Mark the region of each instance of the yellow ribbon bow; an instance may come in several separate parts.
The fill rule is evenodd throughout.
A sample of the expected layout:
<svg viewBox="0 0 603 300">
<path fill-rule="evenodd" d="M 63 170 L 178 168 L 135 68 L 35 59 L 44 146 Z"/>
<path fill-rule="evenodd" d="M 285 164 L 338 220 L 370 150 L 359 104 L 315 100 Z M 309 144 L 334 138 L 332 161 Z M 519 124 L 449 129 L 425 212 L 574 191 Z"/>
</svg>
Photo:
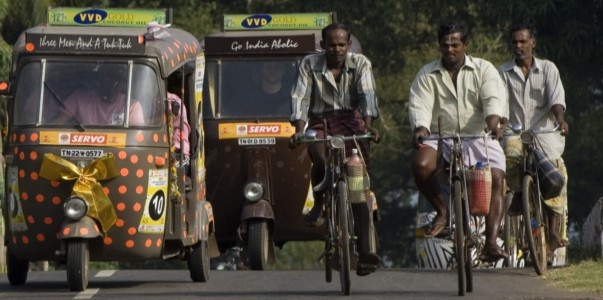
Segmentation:
<svg viewBox="0 0 603 300">
<path fill-rule="evenodd" d="M 73 186 L 72 195 L 80 197 L 86 201 L 88 205 L 88 210 L 87 215 L 100 223 L 101 227 L 101 231 L 104 235 L 108 230 L 116 221 L 117 217 L 113 206 L 110 200 L 104 192 L 101 185 L 98 181 L 114 178 L 119 175 L 113 154 L 110 153 L 95 160 L 82 169 L 78 168 L 75 164 L 56 155 L 49 153 L 45 153 L 40 170 L 40 176 L 47 179 L 56 181 L 60 180 L 67 181 L 77 180 Z"/>
</svg>

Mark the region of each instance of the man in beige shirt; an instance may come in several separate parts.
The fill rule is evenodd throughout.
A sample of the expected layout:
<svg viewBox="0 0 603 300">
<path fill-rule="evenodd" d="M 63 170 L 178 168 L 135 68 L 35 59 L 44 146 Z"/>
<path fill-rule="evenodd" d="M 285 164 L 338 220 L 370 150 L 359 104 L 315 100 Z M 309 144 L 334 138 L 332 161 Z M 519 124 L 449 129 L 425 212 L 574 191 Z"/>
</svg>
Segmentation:
<svg viewBox="0 0 603 300">
<path fill-rule="evenodd" d="M 421 141 L 422 137 L 439 134 L 446 135 L 480 135 L 487 129 L 498 139 L 502 139 L 502 131 L 499 127 L 501 117 L 507 117 L 507 97 L 504 85 L 495 67 L 488 61 L 466 55 L 468 31 L 464 25 L 454 23 L 440 26 L 438 33 L 438 41 L 441 54 L 441 58 L 426 65 L 419 71 L 411 87 L 409 99 L 409 114 L 410 124 L 413 131 L 413 145 L 416 150 L 412 158 L 411 167 L 418 188 L 436 210 L 437 214 L 426 232 L 426 236 L 436 236 L 445 228 L 448 212 L 444 199 L 435 175 L 437 158 L 437 141 Z M 482 260 L 495 261 L 508 256 L 497 244 L 497 234 L 503 211 L 503 181 L 505 173 L 505 158 L 500 144 L 496 141 L 486 142 L 482 139 L 464 141 L 465 164 L 475 165 L 477 161 L 488 162 L 492 171 L 492 196 L 489 213 L 486 219 L 486 241 L 482 256 Z M 445 159 L 450 149 L 451 142 L 445 141 L 443 150 Z M 441 120 L 441 132 L 438 132 L 438 120 Z"/>
</svg>

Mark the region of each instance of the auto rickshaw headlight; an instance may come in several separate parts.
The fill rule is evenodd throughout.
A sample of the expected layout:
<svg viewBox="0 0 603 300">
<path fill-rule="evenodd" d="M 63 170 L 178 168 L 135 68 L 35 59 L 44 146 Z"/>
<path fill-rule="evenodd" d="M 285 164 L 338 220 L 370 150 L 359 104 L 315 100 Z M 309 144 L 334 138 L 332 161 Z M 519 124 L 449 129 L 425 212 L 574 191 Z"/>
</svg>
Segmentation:
<svg viewBox="0 0 603 300">
<path fill-rule="evenodd" d="M 65 214 L 68 218 L 76 221 L 82 219 L 86 214 L 88 209 L 88 205 L 86 201 L 79 197 L 75 196 L 72 196 L 66 200 L 64 206 L 64 210 Z"/>
<path fill-rule="evenodd" d="M 246 184 L 244 188 L 244 195 L 246 199 L 253 202 L 257 201 L 261 199 L 263 195 L 263 187 L 261 183 L 256 181 L 251 181 Z"/>
</svg>

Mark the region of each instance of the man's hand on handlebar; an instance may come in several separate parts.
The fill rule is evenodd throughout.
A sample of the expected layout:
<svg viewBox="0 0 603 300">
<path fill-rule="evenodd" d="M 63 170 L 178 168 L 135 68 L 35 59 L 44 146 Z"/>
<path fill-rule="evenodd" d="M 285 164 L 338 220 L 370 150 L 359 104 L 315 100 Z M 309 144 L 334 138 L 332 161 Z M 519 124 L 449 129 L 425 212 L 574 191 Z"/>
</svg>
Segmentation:
<svg viewBox="0 0 603 300">
<path fill-rule="evenodd" d="M 379 143 L 381 141 L 380 138 L 379 131 L 375 128 L 367 126 L 366 127 L 365 133 L 369 133 L 373 135 L 373 139 L 372 139 L 375 143 Z"/>
<path fill-rule="evenodd" d="M 429 132 L 427 128 L 423 127 L 419 127 L 415 129 L 412 139 L 412 143 L 415 148 L 418 149 L 419 149 L 421 144 L 422 144 L 422 139 L 425 137 L 429 136 Z"/>
<path fill-rule="evenodd" d="M 303 132 L 296 132 L 295 134 L 291 135 L 289 142 L 289 147 L 290 149 L 294 149 L 298 147 L 301 143 L 302 142 L 300 142 L 303 136 Z"/>
</svg>

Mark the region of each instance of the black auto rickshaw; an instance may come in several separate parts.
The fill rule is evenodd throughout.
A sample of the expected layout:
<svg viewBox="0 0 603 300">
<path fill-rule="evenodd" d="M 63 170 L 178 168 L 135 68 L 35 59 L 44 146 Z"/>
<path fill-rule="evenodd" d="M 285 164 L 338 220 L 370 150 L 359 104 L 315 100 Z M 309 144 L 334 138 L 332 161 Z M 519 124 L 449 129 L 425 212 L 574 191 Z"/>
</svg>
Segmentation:
<svg viewBox="0 0 603 300">
<path fill-rule="evenodd" d="M 296 131 L 289 121 L 291 113 L 291 91 L 300 61 L 305 55 L 320 51 L 321 29 L 334 21 L 335 13 L 306 13 L 295 14 L 224 15 L 223 32 L 208 35 L 204 40 L 204 51 L 207 65 L 204 92 L 204 121 L 206 134 L 207 164 L 208 174 L 207 181 L 208 201 L 212 204 L 216 218 L 216 237 L 222 252 L 232 246 L 240 246 L 248 258 L 251 269 L 263 270 L 274 257 L 274 245 L 281 246 L 288 241 L 324 240 L 324 228 L 307 228 L 302 221 L 302 212 L 311 209 L 313 200 L 310 185 L 310 159 L 304 146 L 292 150 L 288 148 L 289 139 Z M 353 51 L 361 52 L 360 44 L 353 36 Z"/>
<path fill-rule="evenodd" d="M 206 201 L 204 135 L 201 109 L 204 60 L 197 39 L 185 31 L 169 27 L 170 10 L 49 8 L 47 24 L 26 30 L 15 45 L 10 71 L 9 89 L 5 90 L 10 114 L 7 142 L 3 150 L 6 160 L 6 187 L 7 203 L 5 211 L 8 278 L 12 286 L 26 283 L 29 261 L 52 261 L 66 265 L 68 286 L 71 290 L 80 291 L 87 288 L 89 261 L 110 261 L 129 262 L 178 258 L 187 261 L 191 279 L 198 283 L 209 279 L 209 256 L 219 254 L 214 237 L 214 218 L 211 204 Z M 186 117 L 179 111 L 188 110 L 187 120 L 190 125 L 190 164 L 184 165 L 185 157 L 176 151 L 174 119 Z M 167 82 L 174 84 L 181 103 L 168 105 Z"/>
</svg>

